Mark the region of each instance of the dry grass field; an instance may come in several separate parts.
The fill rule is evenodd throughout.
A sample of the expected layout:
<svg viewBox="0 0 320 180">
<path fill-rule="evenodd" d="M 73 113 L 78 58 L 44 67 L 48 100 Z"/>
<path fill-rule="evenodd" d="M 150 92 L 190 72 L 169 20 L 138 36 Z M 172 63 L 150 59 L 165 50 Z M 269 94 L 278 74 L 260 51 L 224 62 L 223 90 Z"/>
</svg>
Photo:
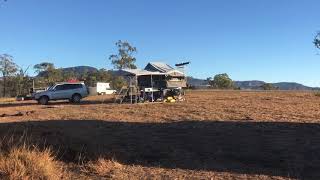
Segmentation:
<svg viewBox="0 0 320 180">
<path fill-rule="evenodd" d="M 32 161 L 39 162 L 42 157 L 51 162 L 54 167 L 50 167 L 46 164 L 35 169 L 43 169 L 44 179 L 62 178 L 67 179 L 320 179 L 320 97 L 315 96 L 312 92 L 280 92 L 212 91 L 193 91 L 187 93 L 186 101 L 172 104 L 165 103 L 143 104 L 113 104 L 110 96 L 99 96 L 86 98 L 81 104 L 76 105 L 65 102 L 52 102 L 46 106 L 37 105 L 35 101 L 15 102 L 9 99 L 0 101 L 0 130 L 1 146 L 0 177 L 26 177 L 33 178 L 39 176 L 27 171 L 27 162 Z M 6 164 L 13 164 L 9 160 L 21 156 L 26 158 L 23 162 L 19 157 L 16 163 L 24 169 L 22 176 L 10 173 L 18 171 L 8 168 Z M 41 154 L 34 158 L 34 153 Z M 23 155 L 14 155 L 22 152 Z M 50 172 L 56 175 L 51 177 Z M 23 152 L 23 148 L 29 152 Z"/>
</svg>

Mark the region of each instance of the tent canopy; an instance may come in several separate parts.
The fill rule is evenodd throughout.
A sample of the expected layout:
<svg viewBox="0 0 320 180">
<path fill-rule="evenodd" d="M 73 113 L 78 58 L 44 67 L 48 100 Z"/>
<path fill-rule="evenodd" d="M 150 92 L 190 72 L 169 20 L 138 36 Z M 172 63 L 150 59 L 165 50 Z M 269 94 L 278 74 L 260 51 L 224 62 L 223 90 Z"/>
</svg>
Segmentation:
<svg viewBox="0 0 320 180">
<path fill-rule="evenodd" d="M 127 76 L 136 76 L 151 75 L 166 75 L 166 73 L 156 72 L 149 71 L 141 69 L 122 69 L 121 71 L 120 69 L 120 74 Z"/>
</svg>

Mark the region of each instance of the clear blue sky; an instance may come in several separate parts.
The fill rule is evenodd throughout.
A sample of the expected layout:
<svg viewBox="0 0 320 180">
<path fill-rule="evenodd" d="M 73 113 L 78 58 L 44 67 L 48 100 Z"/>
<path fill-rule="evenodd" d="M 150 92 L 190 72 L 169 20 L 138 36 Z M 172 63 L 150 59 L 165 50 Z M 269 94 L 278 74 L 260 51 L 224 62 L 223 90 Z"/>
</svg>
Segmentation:
<svg viewBox="0 0 320 180">
<path fill-rule="evenodd" d="M 188 68 L 189 74 L 195 77 L 204 78 L 220 73 L 228 73 L 233 80 L 263 80 L 269 82 L 294 81 L 313 86 L 320 86 L 320 52 L 315 49 L 312 44 L 313 37 L 320 28 L 320 0 L 175 0 L 163 0 L 159 1 L 147 0 L 9 0 L 5 2 L 0 2 L 0 53 L 7 53 L 13 55 L 16 63 L 25 67 L 30 64 L 34 65 L 43 61 L 51 61 L 58 67 L 86 65 L 109 69 L 112 67 L 108 61 L 108 56 L 116 51 L 114 44 L 117 40 L 127 40 L 138 48 L 137 61 L 138 66 L 142 68 L 149 61 L 162 60 L 172 65 L 183 60 L 189 60 L 193 63 Z"/>
</svg>

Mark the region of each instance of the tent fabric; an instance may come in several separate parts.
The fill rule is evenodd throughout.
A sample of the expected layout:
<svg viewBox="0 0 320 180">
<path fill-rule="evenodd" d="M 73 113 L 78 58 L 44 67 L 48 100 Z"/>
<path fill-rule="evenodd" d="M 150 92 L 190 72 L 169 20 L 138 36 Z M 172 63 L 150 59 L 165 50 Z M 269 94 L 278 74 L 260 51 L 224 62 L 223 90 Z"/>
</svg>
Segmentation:
<svg viewBox="0 0 320 180">
<path fill-rule="evenodd" d="M 139 76 L 146 75 L 165 75 L 165 73 L 155 72 L 145 70 L 141 69 L 122 69 L 121 71 L 120 69 L 120 74 L 128 76 L 131 75 Z"/>
<path fill-rule="evenodd" d="M 160 62 L 150 62 L 145 68 L 145 70 L 152 71 L 156 71 L 164 73 L 166 73 L 172 70 L 173 70 L 175 69 L 170 66 L 164 63 Z"/>
<path fill-rule="evenodd" d="M 177 77 L 183 77 L 184 76 L 184 72 L 183 74 L 182 72 L 175 69 L 174 70 L 168 71 L 166 74 L 170 76 Z"/>
<path fill-rule="evenodd" d="M 183 81 L 167 81 L 166 84 L 167 82 L 167 87 L 170 88 L 186 87 L 187 87 L 187 85 L 186 81 L 182 80 Z"/>
<path fill-rule="evenodd" d="M 177 70 L 166 64 L 161 62 L 151 62 L 144 68 L 146 69 L 125 69 L 119 70 L 119 74 L 127 76 L 134 75 L 134 76 L 153 75 L 166 75 L 178 77 L 180 76 L 184 76 L 184 73 L 178 70 Z"/>
</svg>

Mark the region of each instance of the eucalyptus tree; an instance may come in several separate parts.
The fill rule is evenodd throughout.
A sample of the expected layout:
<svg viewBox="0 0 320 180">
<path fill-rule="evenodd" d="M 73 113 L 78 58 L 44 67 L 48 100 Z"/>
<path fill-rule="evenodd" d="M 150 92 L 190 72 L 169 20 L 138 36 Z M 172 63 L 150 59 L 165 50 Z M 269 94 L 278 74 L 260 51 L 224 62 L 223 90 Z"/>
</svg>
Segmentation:
<svg viewBox="0 0 320 180">
<path fill-rule="evenodd" d="M 0 54 L 0 71 L 2 75 L 3 83 L 3 96 L 6 96 L 7 81 L 8 77 L 14 76 L 17 72 L 18 71 L 18 67 L 16 63 L 14 63 L 13 58 L 11 55 L 6 54 L 2 54 L 1 56 Z"/>
<path fill-rule="evenodd" d="M 111 60 L 111 62 L 115 69 L 123 69 L 127 68 L 131 69 L 135 69 L 137 68 L 135 64 L 136 60 L 137 59 L 133 56 L 137 51 L 136 47 L 133 46 L 129 43 L 130 42 L 118 40 L 120 41 L 116 42 L 116 45 L 118 49 L 118 53 L 109 56 L 109 60 Z"/>
</svg>

